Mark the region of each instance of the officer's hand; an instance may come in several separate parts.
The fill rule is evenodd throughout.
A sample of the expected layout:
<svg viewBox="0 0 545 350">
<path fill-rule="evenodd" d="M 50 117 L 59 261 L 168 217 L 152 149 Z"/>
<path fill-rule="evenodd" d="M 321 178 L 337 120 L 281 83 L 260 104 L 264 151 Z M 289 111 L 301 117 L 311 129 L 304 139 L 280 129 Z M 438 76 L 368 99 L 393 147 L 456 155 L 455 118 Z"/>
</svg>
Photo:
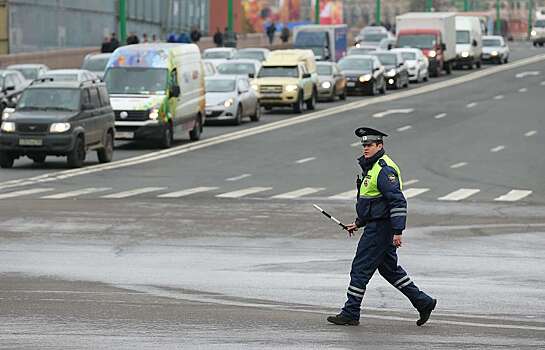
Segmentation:
<svg viewBox="0 0 545 350">
<path fill-rule="evenodd" d="M 402 235 L 394 235 L 393 238 L 393 243 L 395 247 L 401 247 L 402 245 Z"/>
<path fill-rule="evenodd" d="M 346 225 L 348 233 L 348 234 L 351 238 L 358 229 L 358 227 L 355 223 L 351 223 L 353 224 Z"/>
</svg>

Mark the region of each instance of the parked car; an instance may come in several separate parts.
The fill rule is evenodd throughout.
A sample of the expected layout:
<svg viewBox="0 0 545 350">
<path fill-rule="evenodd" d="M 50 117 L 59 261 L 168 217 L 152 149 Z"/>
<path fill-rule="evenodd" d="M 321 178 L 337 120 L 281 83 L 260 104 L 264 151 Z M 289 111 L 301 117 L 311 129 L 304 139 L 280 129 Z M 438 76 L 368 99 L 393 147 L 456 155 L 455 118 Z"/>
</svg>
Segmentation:
<svg viewBox="0 0 545 350">
<path fill-rule="evenodd" d="M 256 60 L 250 59 L 235 59 L 224 62 L 218 65 L 217 70 L 217 74 L 236 75 L 245 75 L 252 79 L 256 77 L 261 67 L 261 62 Z"/>
<path fill-rule="evenodd" d="M 503 37 L 498 35 L 499 36 L 483 36 L 483 47 L 482 60 L 485 62 L 494 62 L 498 64 L 507 63 L 509 59 L 510 54 L 510 50 L 508 46 Z"/>
<path fill-rule="evenodd" d="M 348 49 L 347 55 L 365 55 L 369 53 L 370 52 L 378 50 L 376 46 L 362 45 L 360 45 L 360 46 L 349 48 L 351 49 Z"/>
<path fill-rule="evenodd" d="M 81 69 L 57 69 L 53 70 L 50 70 L 42 75 L 39 79 L 52 79 L 55 81 L 79 81 L 79 82 L 98 79 L 98 77 L 90 71 Z"/>
<path fill-rule="evenodd" d="M 400 52 L 382 51 L 376 51 L 369 54 L 377 57 L 381 63 L 385 68 L 386 72 L 385 75 L 388 88 L 393 89 L 398 89 L 409 86 L 409 77 L 408 68 L 403 57 Z"/>
<path fill-rule="evenodd" d="M 326 100 L 333 101 L 338 96 L 341 100 L 345 100 L 347 92 L 346 82 L 346 78 L 336 63 L 332 62 L 327 62 L 317 62 L 317 69 L 319 82 L 318 87 L 318 100 Z"/>
<path fill-rule="evenodd" d="M 202 58 L 208 61 L 213 63 L 217 67 L 219 64 L 231 59 L 232 59 L 237 51 L 237 49 L 229 47 L 222 47 L 220 48 L 211 48 L 203 50 Z"/>
<path fill-rule="evenodd" d="M 20 72 L 24 76 L 25 80 L 29 83 L 34 80 L 38 78 L 50 69 L 44 64 L 13 64 L 15 65 L 10 65 L 5 69 L 10 70 L 16 70 Z"/>
<path fill-rule="evenodd" d="M 261 62 L 263 62 L 267 60 L 270 54 L 270 50 L 265 48 L 245 48 L 243 49 L 239 49 L 235 54 L 232 59 L 252 59 L 257 60 Z"/>
<path fill-rule="evenodd" d="M 105 84 L 97 81 L 51 81 L 47 79 L 41 79 L 33 82 L 23 93 L 16 106 L 15 110 L 7 119 L 3 120 L 0 129 L 0 168 L 12 168 L 15 159 L 25 155 L 37 163 L 43 163 L 47 156 L 66 156 L 69 167 L 76 168 L 81 167 L 84 163 L 87 151 L 95 150 L 101 163 L 111 162 L 113 156 L 114 128 L 114 114 L 111 107 Z"/>
<path fill-rule="evenodd" d="M 359 34 L 355 39 L 355 46 L 357 47 L 365 45 L 378 47 L 382 39 L 394 39 L 394 37 L 385 27 L 381 26 L 367 26 L 362 29 Z"/>
<path fill-rule="evenodd" d="M 534 24 L 531 31 L 531 40 L 533 44 L 534 47 L 538 46 L 538 45 L 542 47 L 545 43 L 545 19 L 537 19 Z"/>
<path fill-rule="evenodd" d="M 261 109 L 256 92 L 250 87 L 250 83 L 247 76 L 227 75 L 219 75 L 212 77 L 205 78 L 206 102 L 206 117 L 207 121 L 222 120 L 227 120 L 231 121 L 233 125 L 239 125 L 244 117 L 248 117 L 252 121 L 259 121 L 261 114 Z"/>
<path fill-rule="evenodd" d="M 378 94 L 379 92 L 382 94 L 386 93 L 385 69 L 378 59 L 377 57 L 368 55 L 352 55 L 341 59 L 338 64 L 342 73 L 346 76 L 347 84 L 347 93 L 349 94 L 366 93 L 373 96 Z"/>
<path fill-rule="evenodd" d="M 391 50 L 391 52 L 400 52 L 406 63 L 408 68 L 409 78 L 410 82 L 415 82 L 428 81 L 429 77 L 429 70 L 428 72 L 429 63 L 428 59 L 423 53 L 420 49 L 412 48 L 396 48 Z"/>
<path fill-rule="evenodd" d="M 91 54 L 86 56 L 82 65 L 81 69 L 87 70 L 93 73 L 101 79 L 103 79 L 106 67 L 111 56 L 111 53 L 103 53 L 99 54 Z"/>
</svg>

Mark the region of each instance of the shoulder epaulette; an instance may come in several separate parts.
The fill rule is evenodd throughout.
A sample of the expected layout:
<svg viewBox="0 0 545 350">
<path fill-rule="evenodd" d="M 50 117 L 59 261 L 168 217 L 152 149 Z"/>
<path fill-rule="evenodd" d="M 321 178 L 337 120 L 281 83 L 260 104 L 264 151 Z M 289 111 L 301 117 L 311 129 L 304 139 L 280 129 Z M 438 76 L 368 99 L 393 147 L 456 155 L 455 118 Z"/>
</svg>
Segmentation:
<svg viewBox="0 0 545 350">
<path fill-rule="evenodd" d="M 378 161 L 380 166 L 382 167 L 386 167 L 387 165 L 386 161 L 383 159 L 379 159 L 379 161 Z"/>
</svg>

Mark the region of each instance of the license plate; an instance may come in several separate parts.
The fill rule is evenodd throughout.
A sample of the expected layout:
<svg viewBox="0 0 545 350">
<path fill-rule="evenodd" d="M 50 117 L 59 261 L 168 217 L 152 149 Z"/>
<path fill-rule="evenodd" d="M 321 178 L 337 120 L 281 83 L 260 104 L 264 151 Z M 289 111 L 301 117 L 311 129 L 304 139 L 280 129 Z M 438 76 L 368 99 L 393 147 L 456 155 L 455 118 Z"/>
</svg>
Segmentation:
<svg viewBox="0 0 545 350">
<path fill-rule="evenodd" d="M 354 87 L 355 86 L 355 82 L 347 82 L 347 86 L 350 87 Z"/>
<path fill-rule="evenodd" d="M 126 139 L 133 139 L 134 137 L 134 132 L 116 132 L 115 136 L 117 137 L 115 138 Z"/>
<path fill-rule="evenodd" d="M 41 139 L 19 139 L 19 145 L 24 146 L 42 146 L 43 144 L 43 140 Z"/>
<path fill-rule="evenodd" d="M 206 115 L 212 115 L 213 112 L 211 110 L 207 110 L 206 113 Z"/>
<path fill-rule="evenodd" d="M 490 55 L 486 54 L 483 54 L 483 58 L 486 59 L 490 58 Z"/>
</svg>

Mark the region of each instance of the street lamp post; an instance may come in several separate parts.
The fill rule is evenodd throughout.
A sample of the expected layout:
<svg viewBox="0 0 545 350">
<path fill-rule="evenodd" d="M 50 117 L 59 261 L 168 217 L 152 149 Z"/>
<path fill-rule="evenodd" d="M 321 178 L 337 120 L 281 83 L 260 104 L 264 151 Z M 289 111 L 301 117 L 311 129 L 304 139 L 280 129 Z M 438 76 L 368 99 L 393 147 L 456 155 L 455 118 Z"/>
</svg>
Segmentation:
<svg viewBox="0 0 545 350">
<path fill-rule="evenodd" d="M 227 24 L 228 32 L 230 32 L 230 34 L 233 30 L 233 0 L 228 0 L 228 7 L 227 16 L 228 16 L 227 20 Z"/>
<path fill-rule="evenodd" d="M 119 38 L 121 43 L 125 43 L 126 41 L 127 36 L 126 25 L 126 0 L 119 0 L 119 31 L 120 33 Z"/>
<path fill-rule="evenodd" d="M 426 0 L 426 12 L 431 12 L 432 10 L 433 4 L 433 0 Z"/>
<path fill-rule="evenodd" d="M 533 0 L 529 0 L 528 9 L 528 26 L 527 30 L 528 32 L 528 36 L 529 40 L 531 38 L 531 34 L 533 17 Z"/>
<path fill-rule="evenodd" d="M 315 13 L 315 24 L 320 24 L 320 0 L 315 0 L 314 15 Z"/>
<path fill-rule="evenodd" d="M 496 0 L 496 21 L 495 30 L 497 35 L 500 35 L 501 33 L 501 21 L 500 4 L 500 0 Z"/>
<path fill-rule="evenodd" d="M 464 0 L 464 12 L 468 12 L 469 10 L 469 0 Z"/>
<path fill-rule="evenodd" d="M 381 24 L 381 0 L 376 0 L 375 5 L 375 25 L 380 26 Z"/>
</svg>

